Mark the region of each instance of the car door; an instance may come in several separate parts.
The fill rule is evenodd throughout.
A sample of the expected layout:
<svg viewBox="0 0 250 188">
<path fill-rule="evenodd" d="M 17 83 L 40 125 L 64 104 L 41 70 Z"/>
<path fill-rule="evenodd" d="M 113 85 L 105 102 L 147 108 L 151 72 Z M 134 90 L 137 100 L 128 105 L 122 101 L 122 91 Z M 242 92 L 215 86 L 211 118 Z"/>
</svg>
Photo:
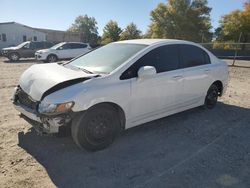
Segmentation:
<svg viewBox="0 0 250 188">
<path fill-rule="evenodd" d="M 34 46 L 32 42 L 27 43 L 24 47 L 23 45 L 22 49 L 20 49 L 20 53 L 21 57 L 25 57 L 24 58 L 28 57 L 32 57 L 33 52 L 34 50 L 33 51 Z"/>
<path fill-rule="evenodd" d="M 77 55 L 82 55 L 88 53 L 90 50 L 91 49 L 88 44 L 83 44 L 85 43 L 81 44 L 80 45 L 79 54 Z"/>
<path fill-rule="evenodd" d="M 205 99 L 206 94 L 211 83 L 211 77 L 210 73 L 211 71 L 211 67 L 210 60 L 208 55 L 204 50 L 199 47 L 193 45 L 183 44 L 181 44 L 179 50 L 180 48 L 181 60 L 181 68 L 183 68 L 183 72 L 184 86 L 183 95 L 180 100 L 186 106 L 201 102 Z"/>
<path fill-rule="evenodd" d="M 178 54 L 177 45 L 166 45 L 154 49 L 145 55 L 132 65 L 121 77 L 121 79 L 130 79 L 131 83 L 130 113 L 130 117 L 132 117 L 133 121 L 138 121 L 153 115 L 173 109 L 175 107 L 176 97 L 183 89 L 182 84 L 182 71 L 178 69 L 179 58 Z M 139 69 L 144 66 L 153 66 L 157 69 L 157 74 L 149 78 L 141 80 L 137 78 L 137 73 Z"/>
<path fill-rule="evenodd" d="M 76 57 L 82 54 L 83 50 L 83 46 L 84 47 L 82 43 L 71 43 L 72 52 L 71 55 L 72 53 L 72 58 Z"/>
<path fill-rule="evenodd" d="M 74 54 L 71 53 L 73 53 L 72 50 L 73 52 L 72 48 L 71 43 L 66 43 L 61 46 L 57 48 L 57 55 L 59 59 L 68 59 L 74 57 Z"/>
</svg>

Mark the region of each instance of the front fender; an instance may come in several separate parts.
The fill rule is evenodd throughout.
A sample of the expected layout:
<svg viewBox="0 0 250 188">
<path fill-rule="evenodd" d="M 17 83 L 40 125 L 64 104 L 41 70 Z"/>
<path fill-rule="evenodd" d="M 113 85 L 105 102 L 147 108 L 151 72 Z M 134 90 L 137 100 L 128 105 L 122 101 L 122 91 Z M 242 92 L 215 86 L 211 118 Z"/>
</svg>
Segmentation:
<svg viewBox="0 0 250 188">
<path fill-rule="evenodd" d="M 43 102 L 48 103 L 61 103 L 73 101 L 76 102 L 72 109 L 73 112 L 77 112 L 84 111 L 95 105 L 100 103 L 107 102 L 114 103 L 121 107 L 125 113 L 128 112 L 129 108 L 130 90 L 130 86 L 129 82 L 123 81 L 125 82 L 114 84 L 106 84 L 108 85 L 100 84 L 94 84 L 90 79 L 83 83 L 79 83 L 60 90 L 50 94 L 43 99 Z"/>
</svg>

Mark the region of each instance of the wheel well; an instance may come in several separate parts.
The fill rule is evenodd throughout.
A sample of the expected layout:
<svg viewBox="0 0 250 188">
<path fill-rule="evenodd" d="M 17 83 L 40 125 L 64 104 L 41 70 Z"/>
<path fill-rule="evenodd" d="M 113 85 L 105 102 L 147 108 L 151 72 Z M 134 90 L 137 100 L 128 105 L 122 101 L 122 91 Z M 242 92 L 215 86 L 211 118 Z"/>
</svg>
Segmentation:
<svg viewBox="0 0 250 188">
<path fill-rule="evenodd" d="M 211 85 L 216 85 L 219 91 L 219 96 L 222 96 L 223 90 L 223 85 L 221 81 L 218 80 L 216 81 Z"/>
<path fill-rule="evenodd" d="M 17 54 L 20 58 L 20 54 L 18 52 L 14 51 L 10 52 L 8 54 L 9 57 L 11 54 Z"/>
<path fill-rule="evenodd" d="M 116 111 L 118 113 L 120 122 L 121 124 L 121 129 L 124 130 L 125 128 L 126 119 L 125 114 L 122 108 L 118 105 L 114 103 L 110 102 L 104 102 L 96 104 L 90 108 L 95 107 L 99 106 L 97 105 L 102 105 L 104 104 L 112 106 Z"/>
</svg>

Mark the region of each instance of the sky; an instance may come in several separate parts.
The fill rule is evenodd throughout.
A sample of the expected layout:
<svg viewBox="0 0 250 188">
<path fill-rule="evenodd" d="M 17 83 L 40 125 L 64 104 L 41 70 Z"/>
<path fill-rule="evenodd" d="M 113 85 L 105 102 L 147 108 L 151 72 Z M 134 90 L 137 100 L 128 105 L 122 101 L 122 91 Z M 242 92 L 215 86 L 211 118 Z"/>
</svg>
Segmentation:
<svg viewBox="0 0 250 188">
<path fill-rule="evenodd" d="M 103 33 L 103 29 L 106 23 L 111 19 L 117 21 L 121 28 L 125 28 L 129 23 L 134 22 L 141 31 L 146 32 L 149 24 L 150 24 L 150 11 L 154 9 L 159 3 L 164 2 L 162 3 L 168 2 L 165 0 L 0 0 L 0 22 L 6 22 L 13 21 L 33 27 L 60 30 L 67 30 L 74 21 L 77 16 L 86 14 L 95 18 L 98 24 L 99 35 Z M 221 16 L 233 10 L 243 8 L 243 3 L 247 0 L 208 0 L 208 5 L 212 8 L 211 15 L 212 25 L 214 28 L 218 27 L 218 22 Z"/>
</svg>

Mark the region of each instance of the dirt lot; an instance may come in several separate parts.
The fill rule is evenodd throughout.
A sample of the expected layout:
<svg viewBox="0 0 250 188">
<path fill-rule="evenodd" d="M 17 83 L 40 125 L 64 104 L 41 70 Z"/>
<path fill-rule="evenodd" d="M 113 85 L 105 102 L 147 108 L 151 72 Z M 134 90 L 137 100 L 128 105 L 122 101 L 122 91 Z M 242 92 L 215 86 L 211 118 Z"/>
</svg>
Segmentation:
<svg viewBox="0 0 250 188">
<path fill-rule="evenodd" d="M 13 108 L 9 99 L 21 73 L 35 62 L 31 59 L 17 63 L 4 62 L 4 58 L 0 58 L 0 187 L 110 187 L 211 187 L 238 187 L 246 188 L 250 187 L 250 62 L 236 62 L 240 67 L 230 68 L 230 80 L 228 89 L 225 95 L 214 110 L 205 110 L 201 108 L 194 109 L 161 119 L 127 131 L 109 148 L 100 152 L 90 153 L 80 150 L 75 146 L 70 137 L 62 138 L 51 136 L 38 136 L 27 122 L 19 118 L 18 113 Z"/>
</svg>

